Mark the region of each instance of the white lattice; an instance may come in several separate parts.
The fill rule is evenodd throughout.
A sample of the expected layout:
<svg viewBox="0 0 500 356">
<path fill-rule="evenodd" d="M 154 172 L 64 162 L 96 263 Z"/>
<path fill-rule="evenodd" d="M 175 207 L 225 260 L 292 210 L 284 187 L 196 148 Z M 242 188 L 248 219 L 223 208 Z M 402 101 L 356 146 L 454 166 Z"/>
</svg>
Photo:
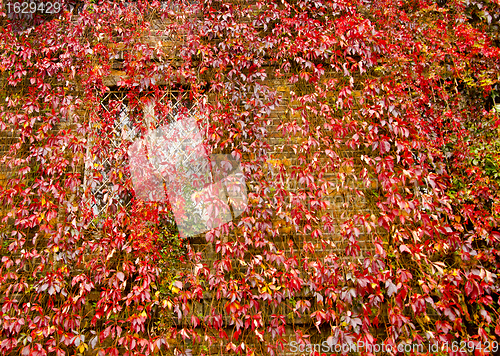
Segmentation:
<svg viewBox="0 0 500 356">
<path fill-rule="evenodd" d="M 88 138 L 87 157 L 86 155 L 84 186 L 85 195 L 84 199 L 87 206 L 92 210 L 94 218 L 91 225 L 99 226 L 106 215 L 112 215 L 123 208 L 128 209 L 131 203 L 132 194 L 129 192 L 119 191 L 113 181 L 117 179 L 123 184 L 127 178 L 125 169 L 128 164 L 127 149 L 133 141 L 141 137 L 141 126 L 145 127 L 145 132 L 150 132 L 163 123 L 169 122 L 179 115 L 191 115 L 194 110 L 187 99 L 188 92 L 170 91 L 166 92 L 161 96 L 140 107 L 131 107 L 125 92 L 115 91 L 110 91 L 101 99 L 101 112 L 110 116 L 113 123 L 106 125 L 100 121 L 95 123 Z M 165 114 L 161 118 L 156 115 L 153 103 L 163 105 Z M 98 142 L 107 137 L 106 147 L 99 146 Z"/>
</svg>

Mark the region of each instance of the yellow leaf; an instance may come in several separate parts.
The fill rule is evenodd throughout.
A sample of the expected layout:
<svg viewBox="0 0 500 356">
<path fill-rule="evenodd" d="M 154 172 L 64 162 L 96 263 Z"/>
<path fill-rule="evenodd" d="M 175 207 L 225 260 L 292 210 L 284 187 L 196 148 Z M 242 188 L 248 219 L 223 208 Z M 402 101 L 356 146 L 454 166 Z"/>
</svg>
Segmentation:
<svg viewBox="0 0 500 356">
<path fill-rule="evenodd" d="M 145 317 L 147 316 L 147 314 L 144 310 L 138 315 Z"/>
<path fill-rule="evenodd" d="M 78 346 L 78 350 L 81 354 L 82 353 L 86 350 L 88 349 L 88 347 L 86 343 L 81 343 L 79 347 Z"/>
<path fill-rule="evenodd" d="M 172 283 L 169 287 L 170 290 L 175 294 L 179 293 L 180 289 L 174 285 Z"/>
</svg>

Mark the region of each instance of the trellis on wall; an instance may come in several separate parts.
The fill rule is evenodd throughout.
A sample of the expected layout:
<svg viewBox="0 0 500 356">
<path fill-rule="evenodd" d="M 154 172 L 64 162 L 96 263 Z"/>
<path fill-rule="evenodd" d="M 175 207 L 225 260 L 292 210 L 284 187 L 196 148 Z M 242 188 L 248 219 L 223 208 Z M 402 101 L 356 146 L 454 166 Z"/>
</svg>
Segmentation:
<svg viewBox="0 0 500 356">
<path fill-rule="evenodd" d="M 132 143 L 160 126 L 176 120 L 180 116 L 195 116 L 196 105 L 190 98 L 188 89 L 182 87 L 164 88 L 155 94 L 149 93 L 143 93 L 137 94 L 131 91 L 121 90 L 113 87 L 108 90 L 101 100 L 91 124 L 87 138 L 87 150 L 85 162 L 85 173 L 83 182 L 84 198 L 84 203 L 91 216 L 90 223 L 91 227 L 101 227 L 104 220 L 109 216 L 115 216 L 118 210 L 128 214 L 132 205 L 133 189 L 131 189 L 127 150 Z"/>
</svg>

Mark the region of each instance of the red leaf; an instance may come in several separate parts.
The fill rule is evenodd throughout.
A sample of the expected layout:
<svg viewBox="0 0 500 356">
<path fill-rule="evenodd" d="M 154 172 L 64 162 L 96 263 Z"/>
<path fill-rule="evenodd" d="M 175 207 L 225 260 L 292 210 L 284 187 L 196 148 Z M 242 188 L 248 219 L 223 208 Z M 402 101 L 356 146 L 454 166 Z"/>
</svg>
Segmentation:
<svg viewBox="0 0 500 356">
<path fill-rule="evenodd" d="M 405 245 L 401 245 L 399 249 L 400 249 L 401 252 L 406 252 L 411 253 L 410 249 Z"/>
<path fill-rule="evenodd" d="M 193 314 L 191 317 L 191 323 L 192 323 L 194 328 L 196 328 L 199 324 L 199 318 Z"/>
<path fill-rule="evenodd" d="M 241 330 L 238 330 L 234 332 L 233 336 L 234 340 L 238 340 L 238 339 L 241 334 Z"/>
</svg>

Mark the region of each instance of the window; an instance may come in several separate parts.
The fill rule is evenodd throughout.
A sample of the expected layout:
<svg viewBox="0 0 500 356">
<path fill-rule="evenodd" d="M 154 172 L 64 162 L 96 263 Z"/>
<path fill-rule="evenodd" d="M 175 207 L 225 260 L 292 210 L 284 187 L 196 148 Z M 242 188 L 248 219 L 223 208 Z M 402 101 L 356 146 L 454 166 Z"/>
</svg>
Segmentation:
<svg viewBox="0 0 500 356">
<path fill-rule="evenodd" d="M 246 185 L 239 161 L 228 155 L 210 155 L 204 143 L 203 132 L 199 129 L 202 114 L 188 98 L 188 92 L 182 88 L 176 91 L 169 91 L 158 98 L 143 97 L 135 100 L 125 93 L 111 91 L 103 100 L 101 104 L 102 117 L 95 123 L 88 149 L 85 182 L 85 192 L 94 217 L 94 225 L 99 226 L 104 218 L 115 215 L 119 210 L 127 212 L 134 197 L 146 201 L 168 202 L 172 210 L 180 236 L 184 237 L 193 236 L 226 223 L 241 214 L 247 205 Z M 124 189 L 125 180 L 131 177 L 132 189 Z"/>
<path fill-rule="evenodd" d="M 189 98 L 189 92 L 184 88 L 180 87 L 169 90 L 164 90 L 154 100 L 146 95 L 139 96 L 131 92 L 111 88 L 101 100 L 87 138 L 87 150 L 85 162 L 85 173 L 83 185 L 85 203 L 92 212 L 92 226 L 99 227 L 106 217 L 111 217 L 121 210 L 127 213 L 131 206 L 133 195 L 131 190 L 125 188 L 126 180 L 131 177 L 128 173 L 129 162 L 128 157 L 128 149 L 130 145 L 153 131 L 161 125 L 172 121 L 181 113 L 185 116 L 189 116 L 194 107 Z"/>
</svg>

